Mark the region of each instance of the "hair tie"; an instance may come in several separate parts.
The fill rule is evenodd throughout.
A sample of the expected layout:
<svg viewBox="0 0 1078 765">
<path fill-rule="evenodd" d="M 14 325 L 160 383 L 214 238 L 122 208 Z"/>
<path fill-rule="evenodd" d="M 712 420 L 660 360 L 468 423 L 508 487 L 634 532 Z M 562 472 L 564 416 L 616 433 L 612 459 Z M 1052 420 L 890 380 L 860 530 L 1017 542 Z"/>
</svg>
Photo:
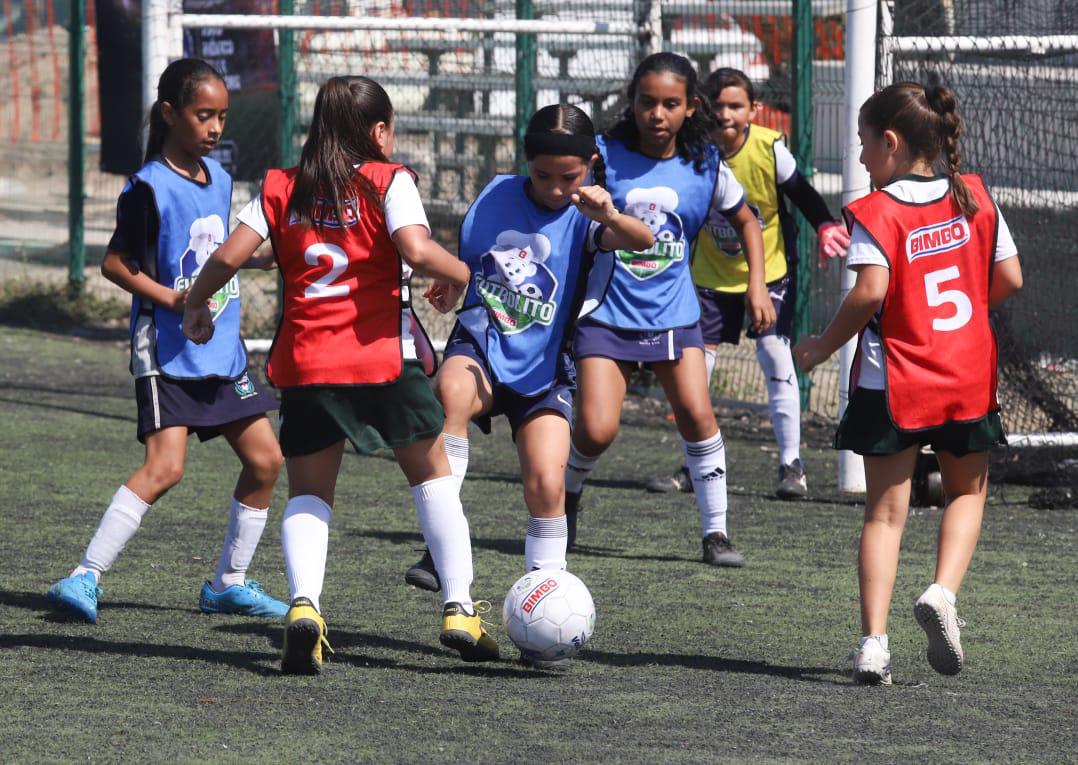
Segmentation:
<svg viewBox="0 0 1078 765">
<path fill-rule="evenodd" d="M 587 160 L 597 153 L 597 149 L 594 136 L 578 135 L 559 133 L 542 132 L 540 133 L 527 133 L 524 138 L 525 154 L 529 159 L 539 155 L 574 156 Z"/>
</svg>

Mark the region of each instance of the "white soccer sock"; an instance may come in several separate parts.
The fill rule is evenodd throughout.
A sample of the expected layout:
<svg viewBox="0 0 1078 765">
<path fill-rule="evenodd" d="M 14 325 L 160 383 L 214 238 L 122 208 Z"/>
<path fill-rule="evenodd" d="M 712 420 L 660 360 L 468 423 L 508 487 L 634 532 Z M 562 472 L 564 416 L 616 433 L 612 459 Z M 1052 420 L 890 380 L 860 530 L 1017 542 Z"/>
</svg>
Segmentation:
<svg viewBox="0 0 1078 765">
<path fill-rule="evenodd" d="M 243 586 L 246 581 L 246 573 L 261 537 L 268 518 L 268 508 L 258 509 L 245 505 L 233 497 L 230 503 L 229 522 L 214 579 L 211 586 L 216 592 L 220 592 L 230 586 Z"/>
<path fill-rule="evenodd" d="M 469 525 L 461 507 L 456 478 L 452 476 L 444 476 L 411 487 L 420 527 L 441 581 L 444 603 L 457 602 L 470 611 L 472 607 L 470 588 L 473 578 L 472 556 Z"/>
<path fill-rule="evenodd" d="M 725 449 L 721 432 L 717 432 L 713 437 L 700 442 L 683 442 L 685 461 L 692 481 L 704 536 L 714 532 L 720 532 L 726 536 L 727 490 Z"/>
<path fill-rule="evenodd" d="M 320 612 L 320 596 L 323 585 L 328 549 L 329 524 L 332 516 L 332 508 L 319 497 L 312 495 L 299 495 L 289 500 L 284 511 L 281 526 L 281 540 L 290 592 L 290 600 L 300 597 L 307 597 Z"/>
<path fill-rule="evenodd" d="M 710 348 L 704 347 L 706 369 L 709 391 L 710 389 L 711 382 L 717 359 L 717 348 Z"/>
<path fill-rule="evenodd" d="M 570 442 L 570 454 L 567 462 L 565 478 L 566 491 L 577 495 L 582 491 L 584 483 L 598 461 L 599 457 L 590 458 L 580 453 L 572 442 Z"/>
<path fill-rule="evenodd" d="M 151 506 L 145 502 L 124 485 L 121 485 L 112 498 L 109 506 L 102 517 L 98 527 L 88 546 L 81 562 L 72 572 L 71 576 L 78 576 L 88 571 L 99 581 L 102 574 L 112 566 L 127 543 L 139 529 L 142 518 Z"/>
<path fill-rule="evenodd" d="M 859 641 L 859 649 L 863 647 L 866 642 L 871 639 L 876 639 L 884 650 L 889 650 L 888 634 L 883 634 L 881 635 L 862 635 Z"/>
<path fill-rule="evenodd" d="M 462 437 L 444 433 L 443 437 L 446 452 L 452 474 L 457 481 L 458 493 L 466 475 L 469 461 L 469 440 L 467 436 Z"/>
<path fill-rule="evenodd" d="M 530 516 L 525 541 L 525 572 L 540 569 L 566 569 L 566 554 L 568 537 L 566 517 L 563 515 L 558 517 L 546 518 Z"/>
<path fill-rule="evenodd" d="M 789 342 L 786 338 L 774 335 L 757 338 L 756 345 L 757 358 L 767 380 L 768 402 L 774 432 L 779 450 L 780 465 L 788 465 L 800 457 L 800 395 Z"/>
</svg>

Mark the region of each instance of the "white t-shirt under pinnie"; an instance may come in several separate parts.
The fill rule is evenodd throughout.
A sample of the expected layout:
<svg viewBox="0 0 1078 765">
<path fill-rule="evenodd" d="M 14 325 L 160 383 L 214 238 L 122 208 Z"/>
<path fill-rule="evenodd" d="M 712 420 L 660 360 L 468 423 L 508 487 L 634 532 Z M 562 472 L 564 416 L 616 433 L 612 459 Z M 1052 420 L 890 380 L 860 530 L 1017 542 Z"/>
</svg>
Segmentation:
<svg viewBox="0 0 1078 765">
<path fill-rule="evenodd" d="M 384 214 L 388 230 L 391 235 L 400 228 L 411 225 L 421 225 L 431 230 L 415 181 L 409 173 L 400 172 L 395 175 L 386 192 L 384 199 Z M 269 225 L 266 219 L 259 194 L 250 201 L 237 215 L 237 220 L 249 227 L 264 240 L 269 237 Z M 405 307 L 402 311 L 401 326 L 401 341 L 403 358 L 407 360 L 417 359 L 414 340 L 411 331 L 411 310 Z M 402 261 L 402 279 L 407 280 L 411 277 L 412 268 Z"/>
<path fill-rule="evenodd" d="M 901 201 L 922 204 L 935 201 L 950 193 L 949 179 L 945 177 L 917 179 L 907 177 L 898 180 L 885 187 L 885 191 Z M 876 390 L 885 390 L 886 378 L 884 370 L 884 355 L 879 335 L 870 328 L 866 328 L 861 343 L 861 367 L 858 387 Z M 861 225 L 855 222 L 851 234 L 851 244 L 847 251 L 846 266 L 879 265 L 889 269 L 888 260 Z M 1018 255 L 1010 230 L 997 207 L 998 230 L 994 260 L 998 262 Z"/>
</svg>

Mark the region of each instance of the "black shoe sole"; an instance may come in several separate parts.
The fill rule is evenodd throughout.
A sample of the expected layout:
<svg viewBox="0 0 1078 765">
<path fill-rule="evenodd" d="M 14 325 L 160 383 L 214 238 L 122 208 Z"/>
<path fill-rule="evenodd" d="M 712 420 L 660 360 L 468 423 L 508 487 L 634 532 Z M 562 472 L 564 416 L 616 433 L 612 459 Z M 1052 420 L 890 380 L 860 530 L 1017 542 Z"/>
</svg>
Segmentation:
<svg viewBox="0 0 1078 765">
<path fill-rule="evenodd" d="M 313 651 L 321 638 L 319 625 L 313 619 L 300 619 L 286 627 L 286 638 L 287 650 L 282 659 L 281 670 L 284 675 L 318 675 L 321 671 L 321 664 L 313 658 Z"/>
<path fill-rule="evenodd" d="M 439 642 L 446 647 L 459 652 L 462 660 L 466 662 L 478 663 L 498 660 L 500 656 L 498 652 L 492 653 L 479 648 L 477 641 L 467 632 L 456 630 L 440 633 Z"/>
<path fill-rule="evenodd" d="M 914 606 L 914 614 L 916 619 L 925 632 L 928 638 L 927 658 L 931 667 L 940 674 L 950 676 L 957 675 L 963 667 L 963 657 L 959 652 L 950 642 L 945 631 L 942 619 L 938 612 L 927 603 L 919 603 Z"/>
<path fill-rule="evenodd" d="M 407 570 L 404 577 L 406 583 L 421 589 L 432 592 L 439 592 L 441 588 L 440 580 L 425 569 L 414 567 Z"/>
</svg>

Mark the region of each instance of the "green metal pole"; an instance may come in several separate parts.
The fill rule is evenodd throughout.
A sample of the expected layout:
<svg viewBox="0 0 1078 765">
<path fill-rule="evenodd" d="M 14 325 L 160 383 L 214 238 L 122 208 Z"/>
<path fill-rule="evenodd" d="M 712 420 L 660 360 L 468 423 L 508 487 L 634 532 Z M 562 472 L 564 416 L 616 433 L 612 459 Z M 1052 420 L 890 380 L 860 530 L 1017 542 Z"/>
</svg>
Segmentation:
<svg viewBox="0 0 1078 765">
<path fill-rule="evenodd" d="M 295 143 L 296 103 L 296 75 L 294 51 L 294 38 L 292 30 L 280 29 L 278 33 L 279 44 L 278 49 L 280 124 L 278 140 L 280 167 L 290 168 L 299 162 Z M 277 315 L 280 317 L 284 301 L 284 286 L 283 281 L 278 268 L 277 299 Z M 280 15 L 294 15 L 294 0 L 280 0 Z"/>
<path fill-rule="evenodd" d="M 84 169 L 85 161 L 84 132 L 84 29 L 86 20 L 84 0 L 71 0 L 70 5 L 71 28 L 69 38 L 69 106 L 68 110 L 69 132 L 68 183 L 69 253 L 69 291 L 74 295 L 81 293 L 85 282 L 84 203 Z"/>
<path fill-rule="evenodd" d="M 535 109 L 535 94 L 534 82 L 537 65 L 537 53 L 536 38 L 534 34 L 518 34 L 516 38 L 516 74 L 515 125 L 516 167 L 518 173 L 525 174 L 527 170 L 523 147 L 527 124 Z M 534 19 L 534 5 L 532 0 L 516 0 L 516 15 L 518 19 Z"/>
<path fill-rule="evenodd" d="M 296 75 L 294 53 L 294 34 L 292 30 L 278 30 L 279 38 L 278 64 L 279 68 L 279 96 L 281 112 L 279 139 L 280 162 L 282 167 L 291 167 L 298 161 L 294 134 L 296 119 Z M 294 0 L 280 0 L 280 15 L 292 15 L 294 11 Z"/>
<path fill-rule="evenodd" d="M 812 66 L 815 40 L 811 0 L 793 0 L 793 44 L 792 70 L 794 86 L 793 111 L 793 150 L 799 170 L 810 181 L 814 170 L 813 139 Z M 812 252 L 814 238 L 811 224 L 797 211 L 798 231 L 797 245 L 800 256 L 797 274 L 796 310 L 793 329 L 794 341 L 811 332 L 811 294 L 812 278 L 816 259 Z M 808 376 L 797 371 L 802 410 L 807 410 L 812 382 Z"/>
</svg>

